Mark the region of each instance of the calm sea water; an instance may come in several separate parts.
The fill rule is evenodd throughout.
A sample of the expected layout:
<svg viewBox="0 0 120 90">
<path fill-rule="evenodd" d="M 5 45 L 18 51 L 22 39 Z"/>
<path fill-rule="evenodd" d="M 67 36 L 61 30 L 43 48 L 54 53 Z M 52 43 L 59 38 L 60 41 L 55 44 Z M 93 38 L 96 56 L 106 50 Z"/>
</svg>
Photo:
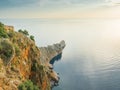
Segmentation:
<svg viewBox="0 0 120 90">
<path fill-rule="evenodd" d="M 58 62 L 55 63 L 54 68 L 59 74 L 60 76 L 60 81 L 59 86 L 54 88 L 53 90 L 120 90 L 120 20 L 114 19 L 101 20 L 99 19 L 61 19 L 63 20 L 57 19 L 0 19 L 0 21 L 6 24 L 10 25 L 14 25 L 16 30 L 21 29 L 26 29 L 30 32 L 29 33 L 35 36 L 36 44 L 39 46 L 44 46 L 58 42 L 61 40 L 65 40 L 66 42 L 66 47 L 63 52 L 62 59 Z"/>
</svg>

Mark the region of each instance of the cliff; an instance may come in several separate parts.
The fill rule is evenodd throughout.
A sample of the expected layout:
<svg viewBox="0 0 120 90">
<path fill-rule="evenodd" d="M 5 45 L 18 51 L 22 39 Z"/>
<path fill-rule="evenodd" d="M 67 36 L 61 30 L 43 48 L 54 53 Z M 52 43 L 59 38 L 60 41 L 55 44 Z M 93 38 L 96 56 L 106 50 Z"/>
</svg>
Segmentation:
<svg viewBox="0 0 120 90">
<path fill-rule="evenodd" d="M 62 49 L 63 50 L 65 46 L 65 42 L 63 41 L 62 41 L 59 43 L 52 45 L 47 46 L 49 47 L 40 47 L 40 48 L 35 45 L 35 41 L 33 39 L 29 38 L 28 34 L 27 34 L 23 32 L 17 32 L 13 30 L 6 31 L 5 25 L 1 23 L 0 24 L 0 90 L 40 90 L 51 90 L 52 85 L 56 83 L 58 83 L 59 79 L 59 78 L 56 72 L 54 71 L 53 70 L 52 64 L 50 64 L 50 61 L 56 56 L 62 53 Z M 25 83 L 27 82 L 27 81 L 31 83 Z M 28 85 L 26 84 L 30 84 Z M 30 85 L 30 87 L 28 86 Z M 26 88 L 28 89 L 25 89 Z"/>
</svg>

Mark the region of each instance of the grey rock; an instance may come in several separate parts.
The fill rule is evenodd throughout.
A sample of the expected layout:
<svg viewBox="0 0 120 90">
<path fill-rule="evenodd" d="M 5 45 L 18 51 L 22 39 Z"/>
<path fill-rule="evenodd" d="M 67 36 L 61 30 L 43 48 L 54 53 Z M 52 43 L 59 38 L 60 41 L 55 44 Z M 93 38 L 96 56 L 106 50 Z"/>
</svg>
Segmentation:
<svg viewBox="0 0 120 90">
<path fill-rule="evenodd" d="M 54 70 L 53 72 L 53 67 L 51 63 L 50 65 L 50 61 L 56 56 L 62 53 L 62 52 L 66 45 L 64 40 L 63 39 L 60 43 L 52 44 L 54 45 L 49 45 L 46 47 L 40 47 L 40 57 L 41 55 L 40 60 L 41 62 L 46 65 L 46 69 L 48 73 L 48 74 L 52 81 L 50 82 L 54 82 L 54 86 L 56 84 L 58 84 L 59 80 L 59 76 L 58 75 Z"/>
<path fill-rule="evenodd" d="M 40 58 L 41 62 L 46 63 L 46 62 L 50 62 L 51 59 L 56 56 L 60 54 L 60 52 L 61 54 L 66 45 L 64 40 L 63 39 L 60 43 L 52 44 L 54 45 L 49 45 L 46 47 L 40 47 L 40 51 L 41 57 Z"/>
</svg>

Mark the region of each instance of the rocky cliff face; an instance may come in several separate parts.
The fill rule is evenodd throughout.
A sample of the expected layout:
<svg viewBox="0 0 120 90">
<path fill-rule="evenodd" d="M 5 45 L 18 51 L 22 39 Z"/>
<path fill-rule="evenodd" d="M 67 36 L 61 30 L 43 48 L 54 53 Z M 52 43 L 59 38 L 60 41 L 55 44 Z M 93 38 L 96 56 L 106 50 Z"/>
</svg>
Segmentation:
<svg viewBox="0 0 120 90">
<path fill-rule="evenodd" d="M 33 84 L 38 86 L 39 88 L 39 90 L 51 90 L 51 86 L 52 86 L 51 82 L 58 82 L 59 79 L 57 74 L 53 70 L 52 66 L 49 62 L 57 55 L 61 53 L 65 46 L 65 42 L 63 41 L 62 41 L 59 43 L 46 47 L 42 47 L 38 48 L 35 44 L 35 42 L 28 37 L 30 36 L 24 35 L 26 34 L 20 32 L 16 32 L 12 30 L 8 32 L 6 32 L 3 24 L 1 25 L 0 26 L 0 90 L 18 90 L 18 87 L 19 85 L 27 80 L 31 80 L 33 83 Z M 29 89 L 32 90 L 34 89 Z M 36 88 L 35 90 L 37 90 Z"/>
<path fill-rule="evenodd" d="M 63 40 L 59 43 L 55 43 L 57 44 L 50 45 L 46 47 L 40 47 L 40 49 L 41 53 L 40 51 L 41 58 L 40 56 L 40 61 L 42 61 L 43 65 L 44 63 L 46 67 L 46 71 L 48 75 L 50 80 L 51 80 L 51 86 L 53 86 L 57 84 L 59 80 L 59 76 L 57 74 L 53 69 L 52 64 L 50 62 L 55 58 L 53 57 L 58 57 L 56 56 L 61 55 L 62 51 L 65 47 L 66 45 L 65 46 L 65 41 Z"/>
<path fill-rule="evenodd" d="M 46 47 L 40 47 L 41 53 L 40 51 L 41 55 L 41 57 L 40 58 L 42 62 L 43 60 L 43 64 L 44 63 L 48 62 L 49 63 L 51 59 L 61 53 L 62 53 L 62 49 L 63 50 L 65 46 L 65 42 L 63 39 L 60 43 L 52 44 L 54 45 L 49 45 Z"/>
</svg>

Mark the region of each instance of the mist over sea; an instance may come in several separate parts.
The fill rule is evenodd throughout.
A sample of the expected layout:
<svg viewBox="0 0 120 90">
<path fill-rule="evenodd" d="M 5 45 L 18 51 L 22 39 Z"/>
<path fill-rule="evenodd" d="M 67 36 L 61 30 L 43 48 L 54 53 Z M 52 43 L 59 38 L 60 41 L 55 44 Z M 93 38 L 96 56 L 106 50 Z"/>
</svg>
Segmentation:
<svg viewBox="0 0 120 90">
<path fill-rule="evenodd" d="M 64 50 L 63 49 L 62 59 L 54 64 L 54 67 L 55 71 L 59 73 L 60 77 L 60 81 L 59 86 L 56 87 L 52 90 L 120 90 L 120 20 L 118 19 L 0 19 L 0 23 L 1 22 L 8 25 L 12 25 L 14 26 L 16 31 L 20 29 L 26 29 L 29 33 L 31 35 L 35 36 L 35 39 L 37 46 L 42 47 L 40 46 L 45 46 L 53 44 L 62 41 L 60 40 L 65 40 L 66 44 L 66 46 Z"/>
</svg>

